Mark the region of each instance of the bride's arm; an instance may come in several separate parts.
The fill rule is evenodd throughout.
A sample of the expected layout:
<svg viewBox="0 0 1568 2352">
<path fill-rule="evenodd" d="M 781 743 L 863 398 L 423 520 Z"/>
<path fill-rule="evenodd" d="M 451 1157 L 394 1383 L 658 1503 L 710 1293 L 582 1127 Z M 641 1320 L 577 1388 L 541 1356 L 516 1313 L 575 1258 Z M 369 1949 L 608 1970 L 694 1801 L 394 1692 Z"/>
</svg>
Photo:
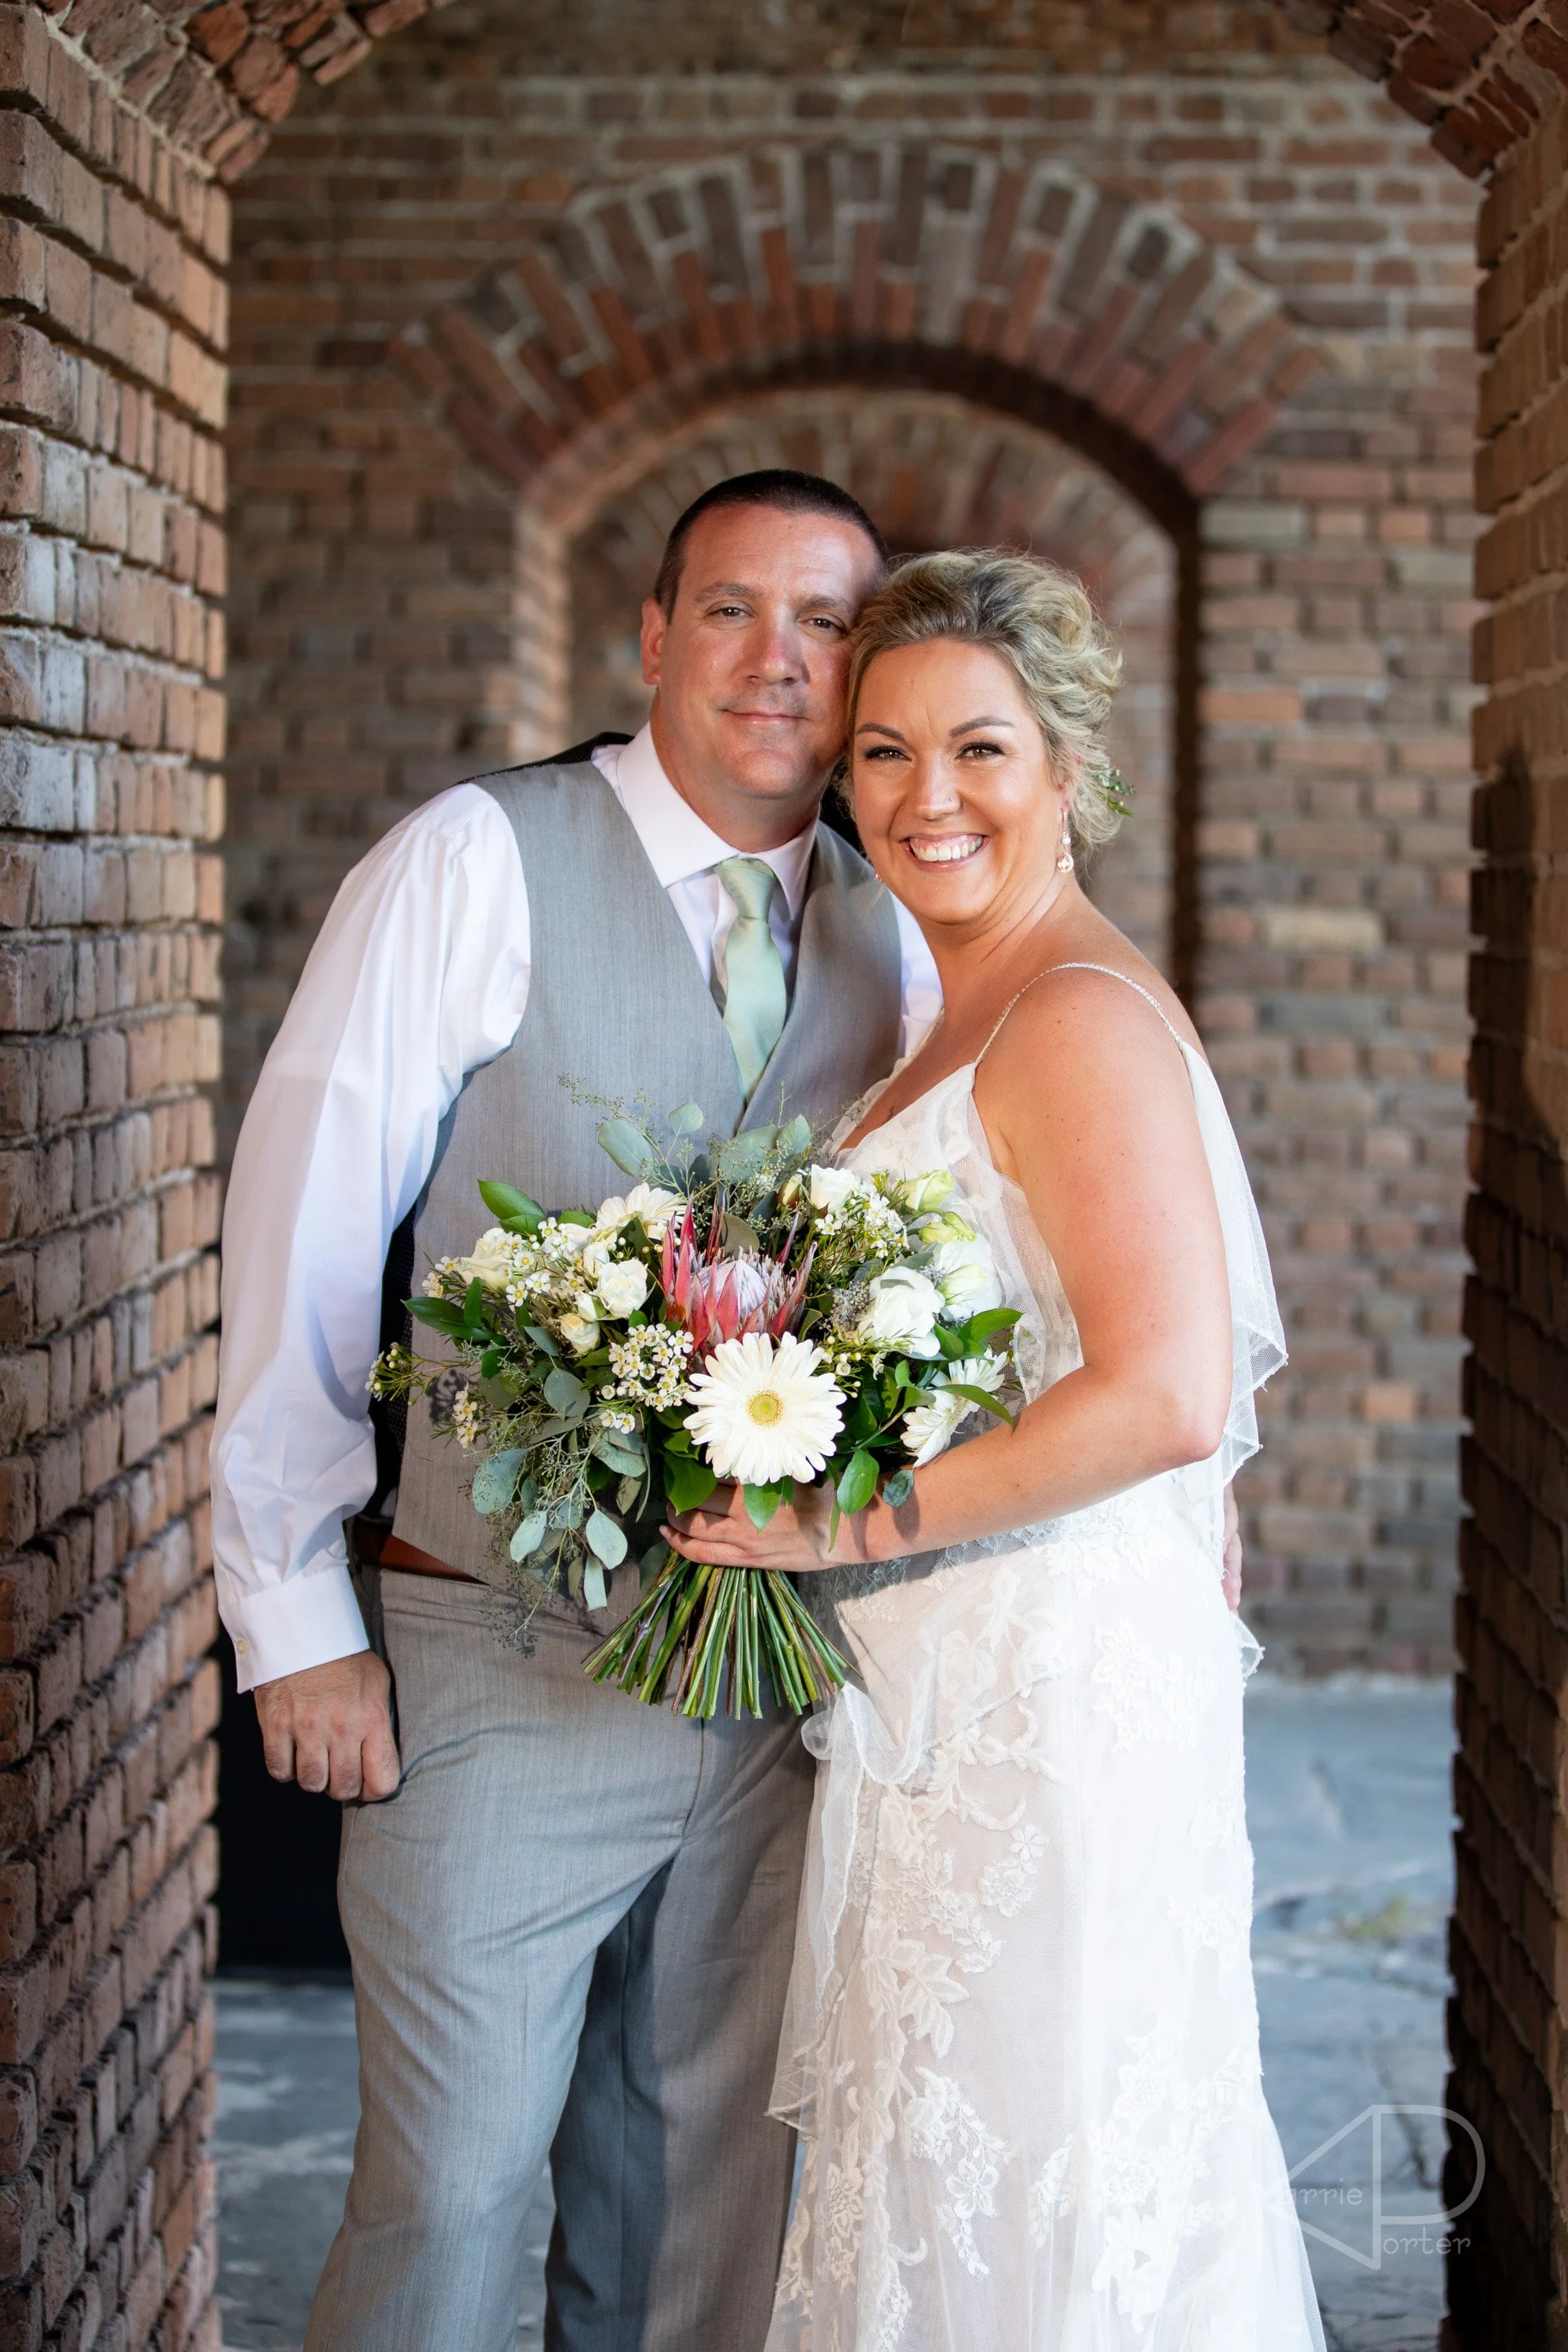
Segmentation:
<svg viewBox="0 0 1568 2352">
<path fill-rule="evenodd" d="M 895 1511 L 879 1500 L 841 1526 L 829 1552 L 826 1496 L 813 1495 L 756 1531 L 731 1490 L 727 1508 L 695 1512 L 677 1524 L 674 1540 L 693 1558 L 799 1570 L 931 1550 L 1071 1512 L 1166 1470 L 1211 1456 L 1222 1435 L 1232 1384 L 1229 1303 L 1223 1240 L 1185 1064 L 1171 1036 L 1132 992 L 1092 974 L 1062 973 L 1020 1003 L 980 1070 L 975 1099 L 999 1168 L 1020 1182 L 1056 1264 L 1079 1327 L 1085 1363 L 1050 1387 L 1017 1421 L 950 1450 L 916 1474 L 912 1496 Z"/>
</svg>

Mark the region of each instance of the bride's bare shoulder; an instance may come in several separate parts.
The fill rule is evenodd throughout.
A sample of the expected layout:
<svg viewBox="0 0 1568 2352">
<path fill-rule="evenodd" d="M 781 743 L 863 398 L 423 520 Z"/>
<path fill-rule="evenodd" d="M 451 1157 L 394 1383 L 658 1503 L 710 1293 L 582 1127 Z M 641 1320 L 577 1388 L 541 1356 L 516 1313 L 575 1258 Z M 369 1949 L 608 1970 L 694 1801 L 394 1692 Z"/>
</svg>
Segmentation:
<svg viewBox="0 0 1568 2352">
<path fill-rule="evenodd" d="M 995 1034 L 980 1069 L 988 1091 L 1032 1090 L 1070 1074 L 1075 1088 L 1097 1075 L 1114 1085 L 1164 1072 L 1185 1082 L 1184 1066 L 1173 1048 L 1177 1039 L 1201 1052 L 1200 1039 L 1178 997 L 1155 970 L 1121 941 L 1124 952 L 1116 958 L 1058 961 L 1043 969 L 1018 997 Z"/>
</svg>

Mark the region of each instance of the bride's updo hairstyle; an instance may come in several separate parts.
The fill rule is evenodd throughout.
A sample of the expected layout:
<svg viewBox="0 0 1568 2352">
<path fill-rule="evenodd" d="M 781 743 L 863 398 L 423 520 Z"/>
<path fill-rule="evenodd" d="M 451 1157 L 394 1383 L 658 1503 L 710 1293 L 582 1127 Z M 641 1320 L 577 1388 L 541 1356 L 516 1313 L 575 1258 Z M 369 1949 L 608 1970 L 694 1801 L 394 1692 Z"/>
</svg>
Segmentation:
<svg viewBox="0 0 1568 2352">
<path fill-rule="evenodd" d="M 959 550 L 908 560 L 897 568 L 864 607 L 854 632 L 848 685 L 850 739 L 868 667 L 879 654 L 943 639 L 985 646 L 1005 660 L 1039 728 L 1054 777 L 1076 782 L 1069 818 L 1073 838 L 1089 850 L 1110 840 L 1125 813 L 1122 782 L 1107 758 L 1103 734 L 1120 681 L 1122 656 L 1078 579 L 1052 564 L 1018 554 Z"/>
</svg>

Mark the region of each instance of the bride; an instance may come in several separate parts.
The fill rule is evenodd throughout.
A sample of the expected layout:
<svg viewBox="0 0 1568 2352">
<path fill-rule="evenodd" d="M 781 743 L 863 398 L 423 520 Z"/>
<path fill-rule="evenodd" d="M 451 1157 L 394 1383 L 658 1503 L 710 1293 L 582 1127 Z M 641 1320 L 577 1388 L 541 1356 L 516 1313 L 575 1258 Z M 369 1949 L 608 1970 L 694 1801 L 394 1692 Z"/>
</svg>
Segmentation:
<svg viewBox="0 0 1568 2352">
<path fill-rule="evenodd" d="M 1024 557 L 956 553 L 907 563 L 870 602 L 857 631 L 850 682 L 850 774 L 859 833 L 877 873 L 918 918 L 940 965 L 946 1014 L 918 1053 L 852 1114 L 840 1157 L 856 1170 L 952 1171 L 960 1208 L 991 1244 L 1018 1324 L 1024 1409 L 920 1466 L 902 1506 L 877 1501 L 837 1531 L 813 1499 L 754 1529 L 736 1498 L 678 1521 L 672 1538 L 694 1558 L 809 1572 L 858 1675 L 807 1735 L 823 1765 L 774 2108 L 805 2137 L 803 2184 L 785 2247 L 768 2352 L 1321 2352 L 1323 2340 L 1281 2150 L 1263 2098 L 1249 1948 L 1252 1868 L 1243 1811 L 1242 1690 L 1248 1646 L 1221 1592 L 1223 1488 L 1258 1443 L 1253 1391 L 1285 1358 L 1262 1234 L 1217 1087 L 1180 1001 L 1081 891 L 1072 854 L 1115 829 L 1116 782 L 1100 748 L 1120 662 L 1077 583 Z"/>
</svg>

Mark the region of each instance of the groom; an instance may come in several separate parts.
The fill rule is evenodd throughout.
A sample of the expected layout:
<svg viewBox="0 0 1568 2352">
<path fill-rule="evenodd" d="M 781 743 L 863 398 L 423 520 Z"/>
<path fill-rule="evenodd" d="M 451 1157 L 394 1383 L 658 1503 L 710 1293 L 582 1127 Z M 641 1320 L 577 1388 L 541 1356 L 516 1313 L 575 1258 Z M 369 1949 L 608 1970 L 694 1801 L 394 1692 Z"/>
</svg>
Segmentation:
<svg viewBox="0 0 1568 2352">
<path fill-rule="evenodd" d="M 789 1966 L 812 1775 L 795 1720 L 687 1722 L 587 1681 L 582 1661 L 636 1600 L 636 1570 L 618 1571 L 605 1612 L 552 1597 L 531 1619 L 486 1589 L 499 1576 L 464 1486 L 470 1465 L 415 1402 L 401 1430 L 368 1423 L 364 1380 L 429 1259 L 467 1253 L 485 1219 L 476 1183 L 499 1177 L 550 1204 L 594 1203 L 618 1181 L 561 1076 L 604 1098 L 646 1094 L 657 1112 L 695 1099 L 721 1132 L 793 1112 L 827 1118 L 893 1065 L 938 1011 L 936 975 L 916 929 L 816 812 L 842 740 L 847 632 L 886 562 L 877 529 L 847 494 L 817 478 L 775 470 L 721 483 L 676 523 L 643 622 L 644 677 L 656 690 L 647 727 L 446 792 L 408 817 L 349 875 L 328 917 L 254 1095 L 237 1151 L 226 1222 L 223 1368 L 213 1461 L 218 1594 L 275 1776 L 348 1801 L 339 1897 L 353 1963 L 363 2109 L 345 2213 L 314 2304 L 306 2352 L 511 2352 L 519 2307 L 524 2210 L 547 2155 L 557 2197 L 546 2342 L 564 2352 L 759 2352 L 791 2184 L 792 2136 L 765 2115 Z M 345 1557 L 343 1526 L 354 1514 L 379 1650 L 371 1647 Z"/>
</svg>

